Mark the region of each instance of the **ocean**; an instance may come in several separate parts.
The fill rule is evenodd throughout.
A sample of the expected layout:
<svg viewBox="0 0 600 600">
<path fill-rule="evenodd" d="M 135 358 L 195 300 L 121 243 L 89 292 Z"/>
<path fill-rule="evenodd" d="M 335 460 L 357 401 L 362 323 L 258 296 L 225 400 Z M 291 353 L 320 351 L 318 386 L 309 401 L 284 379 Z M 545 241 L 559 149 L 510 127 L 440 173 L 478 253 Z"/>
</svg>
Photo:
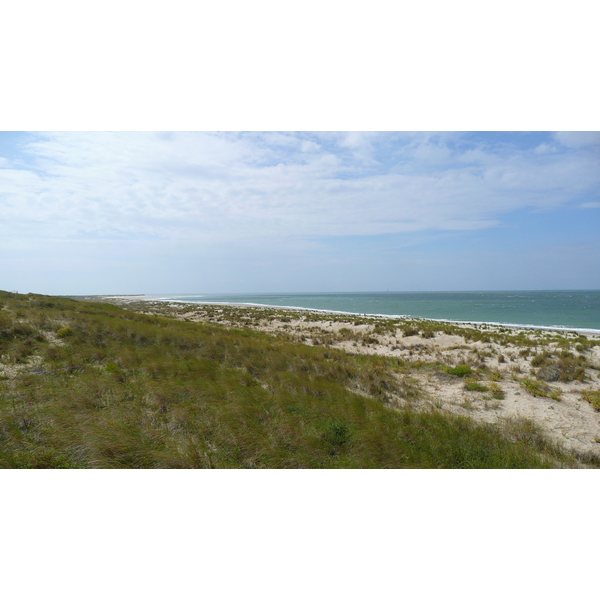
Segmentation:
<svg viewBox="0 0 600 600">
<path fill-rule="evenodd" d="M 192 302 L 218 302 L 313 309 L 358 314 L 417 317 L 450 321 L 459 321 L 543 327 L 555 327 L 584 330 L 594 330 L 600 333 L 600 290 L 586 291 L 500 291 L 462 292 L 404 292 L 281 294 L 234 294 L 222 295 L 208 294 L 172 295 L 161 297 L 165 299 Z"/>
</svg>

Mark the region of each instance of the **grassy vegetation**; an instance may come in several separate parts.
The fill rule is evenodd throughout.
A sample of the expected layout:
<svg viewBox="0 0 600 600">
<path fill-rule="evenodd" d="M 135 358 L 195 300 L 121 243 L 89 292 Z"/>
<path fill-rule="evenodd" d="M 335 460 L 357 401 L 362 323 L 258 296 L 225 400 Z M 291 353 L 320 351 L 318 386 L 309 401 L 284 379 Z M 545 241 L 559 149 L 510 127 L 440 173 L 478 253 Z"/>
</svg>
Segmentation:
<svg viewBox="0 0 600 600">
<path fill-rule="evenodd" d="M 590 390 L 581 392 L 582 398 L 591 404 L 596 411 L 600 411 L 600 390 Z"/>
<path fill-rule="evenodd" d="M 484 392 L 489 391 L 490 388 L 480 383 L 476 380 L 472 379 L 465 380 L 465 388 L 467 391 Z"/>
<path fill-rule="evenodd" d="M 491 393 L 491 397 L 497 400 L 501 400 L 505 398 L 505 393 L 502 389 L 497 383 L 492 381 L 490 384 L 489 388 Z"/>
<path fill-rule="evenodd" d="M 472 368 L 468 364 L 463 364 L 456 367 L 447 369 L 447 372 L 453 375 L 460 377 L 465 377 L 472 374 L 473 372 Z"/>
<path fill-rule="evenodd" d="M 521 387 L 532 395 L 539 397 L 545 397 L 560 401 L 561 399 L 561 390 L 538 381 L 527 378 L 523 378 L 520 382 Z"/>
<path fill-rule="evenodd" d="M 548 382 L 559 381 L 566 382 L 576 380 L 583 381 L 585 377 L 585 369 L 588 364 L 586 358 L 582 355 L 576 355 L 572 352 L 565 350 L 558 352 L 545 351 L 533 357 L 530 364 L 534 367 L 539 367 L 536 374 L 537 378 Z M 576 345 L 582 347 L 580 343 Z"/>
<path fill-rule="evenodd" d="M 416 367 L 395 359 L 368 355 L 356 356 L 322 346 L 311 347 L 260 333 L 139 314 L 111 305 L 29 294 L 21 295 L 0 292 L 0 467 L 11 468 L 536 468 L 575 464 L 573 459 L 551 444 L 529 423 L 511 422 L 510 426 L 476 425 L 472 420 L 435 411 L 417 412 L 409 404 L 422 393 L 410 370 Z"/>
</svg>

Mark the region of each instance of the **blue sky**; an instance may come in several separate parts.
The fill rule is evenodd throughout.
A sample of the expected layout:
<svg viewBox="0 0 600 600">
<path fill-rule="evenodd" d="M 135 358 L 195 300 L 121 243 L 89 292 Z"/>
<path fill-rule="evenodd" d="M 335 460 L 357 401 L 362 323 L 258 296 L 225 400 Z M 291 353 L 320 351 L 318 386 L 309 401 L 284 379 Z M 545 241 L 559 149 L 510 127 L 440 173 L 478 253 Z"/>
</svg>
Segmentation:
<svg viewBox="0 0 600 600">
<path fill-rule="evenodd" d="M 27 133 L 3 132 L 0 141 L 0 288 L 52 294 L 286 292 L 411 290 L 600 289 L 600 133 L 590 132 L 289 132 L 203 133 L 101 132 Z"/>
</svg>

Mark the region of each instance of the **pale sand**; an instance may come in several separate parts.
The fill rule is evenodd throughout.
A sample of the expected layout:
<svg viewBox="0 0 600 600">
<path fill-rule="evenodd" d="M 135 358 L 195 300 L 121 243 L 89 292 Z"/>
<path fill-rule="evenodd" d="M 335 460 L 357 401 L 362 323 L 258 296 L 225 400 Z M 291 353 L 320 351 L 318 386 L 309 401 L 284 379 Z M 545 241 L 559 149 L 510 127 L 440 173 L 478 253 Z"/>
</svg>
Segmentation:
<svg viewBox="0 0 600 600">
<path fill-rule="evenodd" d="M 517 378 L 530 377 L 533 369 L 528 358 L 519 355 L 520 347 L 509 344 L 469 342 L 459 335 L 436 334 L 434 338 L 425 339 L 419 336 L 404 337 L 398 329 L 395 334 L 374 335 L 378 342 L 365 344 L 334 338 L 344 327 L 354 333 L 371 334 L 378 319 L 373 318 L 373 324 L 354 325 L 352 316 L 336 315 L 312 311 L 292 310 L 279 311 L 279 319 L 276 310 L 241 306 L 244 310 L 231 313 L 232 305 L 185 304 L 172 302 L 150 302 L 151 297 L 133 306 L 140 298 L 119 298 L 111 301 L 126 305 L 140 312 L 169 315 L 184 320 L 248 328 L 286 337 L 310 345 L 317 344 L 339 349 L 354 354 L 374 354 L 399 358 L 406 361 L 438 362 L 450 366 L 465 364 L 484 366 L 501 374 L 502 379 L 497 382 L 506 397 L 501 400 L 491 398 L 489 393 L 467 391 L 463 379 L 426 369 L 412 369 L 410 376 L 418 380 L 425 391 L 424 398 L 417 403 L 417 408 L 430 409 L 434 407 L 441 410 L 468 416 L 477 421 L 492 423 L 509 418 L 527 418 L 536 423 L 549 437 L 569 450 L 600 455 L 600 413 L 581 397 L 582 390 L 600 390 L 600 346 L 593 347 L 588 355 L 593 368 L 586 369 L 585 381 L 553 382 L 549 385 L 562 391 L 562 401 L 532 395 L 521 387 Z M 543 340 L 554 336 L 577 337 L 567 331 L 511 330 L 533 336 L 540 335 L 537 351 L 541 352 L 546 344 Z M 466 327 L 497 331 L 507 327 L 487 325 L 462 325 Z M 587 334 L 587 339 L 600 339 L 600 336 Z M 504 356 L 505 362 L 499 362 L 499 354 Z M 334 333 L 324 342 L 322 338 Z M 311 320 L 305 320 L 308 312 Z"/>
</svg>

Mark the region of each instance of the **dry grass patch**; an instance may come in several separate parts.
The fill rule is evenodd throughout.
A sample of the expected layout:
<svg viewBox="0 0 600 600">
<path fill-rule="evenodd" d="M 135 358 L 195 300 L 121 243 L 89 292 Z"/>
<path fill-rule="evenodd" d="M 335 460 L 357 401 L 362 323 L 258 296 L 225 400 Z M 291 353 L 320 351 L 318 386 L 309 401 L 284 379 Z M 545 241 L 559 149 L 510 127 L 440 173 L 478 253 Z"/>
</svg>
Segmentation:
<svg viewBox="0 0 600 600">
<path fill-rule="evenodd" d="M 600 390 L 589 390 L 581 392 L 581 396 L 585 401 L 589 402 L 596 411 L 600 411 Z"/>
</svg>

